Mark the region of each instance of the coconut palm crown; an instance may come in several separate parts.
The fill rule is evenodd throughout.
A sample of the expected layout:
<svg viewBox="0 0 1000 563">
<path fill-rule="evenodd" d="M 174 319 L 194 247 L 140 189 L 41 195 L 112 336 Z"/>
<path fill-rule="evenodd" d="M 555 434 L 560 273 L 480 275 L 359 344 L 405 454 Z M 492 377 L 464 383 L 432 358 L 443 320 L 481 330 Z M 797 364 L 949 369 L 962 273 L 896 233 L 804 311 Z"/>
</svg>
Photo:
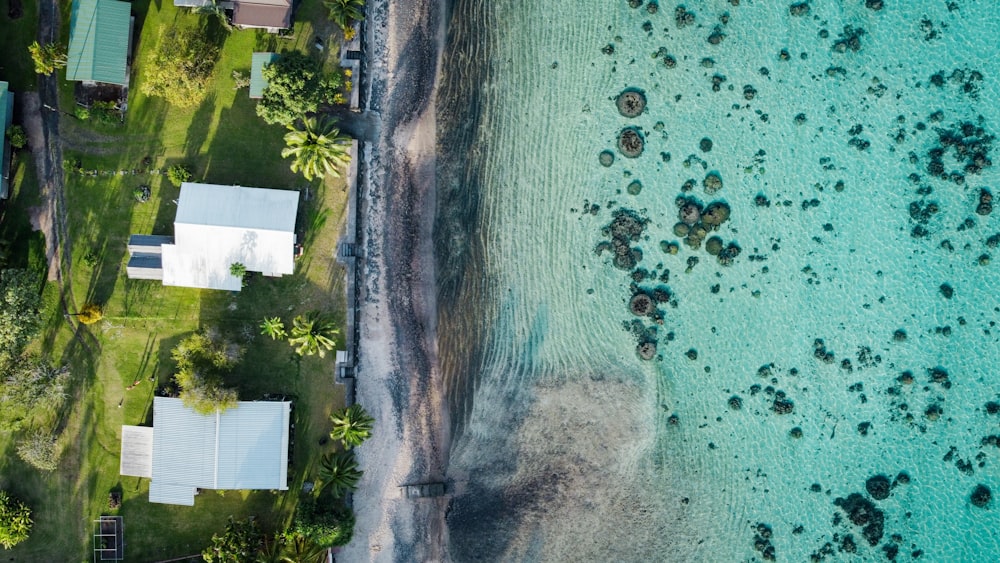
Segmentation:
<svg viewBox="0 0 1000 563">
<path fill-rule="evenodd" d="M 363 472 L 358 469 L 358 465 L 352 449 L 331 454 L 326 454 L 321 458 L 319 476 L 321 490 L 329 487 L 334 497 L 338 498 L 351 491 L 356 489 Z"/>
<path fill-rule="evenodd" d="M 346 167 L 350 160 L 350 156 L 347 151 L 350 146 L 350 137 L 341 134 L 334 121 L 325 117 L 321 118 L 308 117 L 303 119 L 301 128 L 292 128 L 284 137 L 287 146 L 281 152 L 282 158 L 292 158 L 291 169 L 294 173 L 301 171 L 307 180 L 328 175 L 340 177 L 339 168 Z"/>
<path fill-rule="evenodd" d="M 294 318 L 288 341 L 289 345 L 295 348 L 296 353 L 300 355 L 318 355 L 324 358 L 326 350 L 333 350 L 335 343 L 333 339 L 339 332 L 331 320 L 322 315 L 317 310 L 304 315 L 299 315 Z"/>
<path fill-rule="evenodd" d="M 324 3 L 329 11 L 330 19 L 344 31 L 351 26 L 352 22 L 362 20 L 364 16 L 362 10 L 364 6 L 364 0 L 329 0 Z"/>
<path fill-rule="evenodd" d="M 374 419 L 358 404 L 354 404 L 348 407 L 339 410 L 330 415 L 333 426 L 329 436 L 333 439 L 340 440 L 346 448 L 358 446 L 370 437 Z"/>
</svg>

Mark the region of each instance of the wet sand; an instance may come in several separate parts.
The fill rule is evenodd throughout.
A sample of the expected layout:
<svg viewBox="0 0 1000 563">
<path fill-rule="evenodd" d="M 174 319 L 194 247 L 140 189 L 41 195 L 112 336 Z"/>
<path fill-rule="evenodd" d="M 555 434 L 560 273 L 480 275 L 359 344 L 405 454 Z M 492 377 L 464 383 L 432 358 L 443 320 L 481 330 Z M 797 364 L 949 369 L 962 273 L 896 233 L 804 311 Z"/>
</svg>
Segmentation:
<svg viewBox="0 0 1000 563">
<path fill-rule="evenodd" d="M 356 451 L 364 476 L 353 499 L 357 521 L 352 542 L 336 555 L 342 561 L 447 561 L 444 517 L 448 498 L 409 500 L 400 498 L 400 485 L 444 481 L 449 440 L 446 404 L 436 360 L 436 327 L 435 276 L 432 237 L 436 191 L 436 95 L 444 35 L 444 4 L 436 0 L 396 2 L 377 0 L 369 2 L 367 20 L 368 110 L 381 115 L 379 138 L 366 146 L 364 174 L 359 183 L 362 267 L 358 319 L 360 336 L 356 380 L 356 400 L 378 420 L 373 437 Z"/>
</svg>

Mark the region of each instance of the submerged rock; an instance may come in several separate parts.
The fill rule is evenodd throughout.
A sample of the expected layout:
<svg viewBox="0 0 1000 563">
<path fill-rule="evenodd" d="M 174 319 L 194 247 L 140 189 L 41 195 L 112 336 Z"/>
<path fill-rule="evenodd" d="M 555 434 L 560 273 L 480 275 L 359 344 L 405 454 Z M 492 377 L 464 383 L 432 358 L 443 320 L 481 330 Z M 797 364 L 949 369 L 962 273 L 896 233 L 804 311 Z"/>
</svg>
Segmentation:
<svg viewBox="0 0 1000 563">
<path fill-rule="evenodd" d="M 884 513 L 862 495 L 858 493 L 852 493 L 846 498 L 838 498 L 834 500 L 834 504 L 843 510 L 854 525 L 862 528 L 862 534 L 871 546 L 878 545 L 884 533 Z"/>
<path fill-rule="evenodd" d="M 869 478 L 866 482 L 866 490 L 871 497 L 876 500 L 883 500 L 889 497 L 891 490 L 891 482 L 887 476 L 880 474 Z"/>
<path fill-rule="evenodd" d="M 991 501 L 991 492 L 990 488 L 980 483 L 973 491 L 970 496 L 970 500 L 973 505 L 981 508 L 986 506 Z"/>
<path fill-rule="evenodd" d="M 616 103 L 618 110 L 622 116 L 630 118 L 636 117 L 643 113 L 646 107 L 646 99 L 645 94 L 640 90 L 631 88 L 623 91 L 617 98 Z"/>
<path fill-rule="evenodd" d="M 711 195 L 717 192 L 723 188 L 723 183 L 720 175 L 716 172 L 710 172 L 704 179 L 702 183 L 705 191 L 707 194 Z"/>
<path fill-rule="evenodd" d="M 614 153 L 608 150 L 603 150 L 599 155 L 599 161 L 602 166 L 606 167 L 610 167 L 614 162 L 615 158 Z"/>
<path fill-rule="evenodd" d="M 656 355 L 657 350 L 657 346 L 655 342 L 648 341 L 640 343 L 637 347 L 637 353 L 640 358 L 647 361 L 653 359 Z"/>
<path fill-rule="evenodd" d="M 644 140 L 637 128 L 629 127 L 622 130 L 619 135 L 618 144 L 619 151 L 627 158 L 636 158 L 642 154 L 644 149 Z"/>
<path fill-rule="evenodd" d="M 806 2 L 797 2 L 799 3 L 794 3 L 789 6 L 789 13 L 793 16 L 800 17 L 808 15 L 810 11 L 810 5 Z"/>
<path fill-rule="evenodd" d="M 629 304 L 629 308 L 632 314 L 638 316 L 647 316 L 651 314 L 655 311 L 655 306 L 652 297 L 643 292 L 639 292 L 632 297 Z"/>
</svg>

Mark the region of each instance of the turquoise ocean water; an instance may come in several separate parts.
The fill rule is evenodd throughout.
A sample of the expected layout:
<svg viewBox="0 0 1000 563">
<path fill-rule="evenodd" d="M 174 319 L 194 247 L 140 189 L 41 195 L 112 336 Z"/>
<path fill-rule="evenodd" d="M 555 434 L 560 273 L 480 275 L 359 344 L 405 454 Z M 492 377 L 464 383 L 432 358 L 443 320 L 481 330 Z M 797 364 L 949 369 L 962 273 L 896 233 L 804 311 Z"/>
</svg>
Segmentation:
<svg viewBox="0 0 1000 563">
<path fill-rule="evenodd" d="M 986 215 L 983 190 L 997 194 L 1000 121 L 1000 11 L 991 1 L 889 0 L 877 11 L 861 1 L 813 0 L 806 14 L 792 16 L 788 3 L 720 0 L 684 4 L 694 21 L 678 27 L 676 4 L 630 7 L 626 1 L 459 1 L 454 5 L 442 93 L 441 201 L 437 240 L 441 271 L 440 355 L 452 391 L 454 439 L 449 477 L 457 490 L 448 516 L 452 556 L 458 560 L 655 560 L 668 561 L 857 560 L 1000 561 L 1000 498 L 976 507 L 971 497 L 979 484 L 1000 496 L 1000 416 L 987 403 L 1000 401 L 1000 245 L 1000 210 Z M 741 250 L 725 267 L 701 245 L 692 250 L 675 232 L 681 195 L 698 204 L 725 202 L 731 215 L 714 234 Z M 616 269 L 610 253 L 595 253 L 619 209 L 648 222 L 633 246 L 643 255 L 634 269 Z M 630 298 L 657 289 L 670 295 L 659 304 L 663 324 L 629 313 Z M 648 105 L 638 118 L 620 116 L 614 99 L 628 87 L 643 91 Z M 624 127 L 636 127 L 646 142 L 642 156 L 625 159 L 615 145 Z M 656 357 L 646 362 L 636 354 L 639 342 L 656 342 Z M 722 178 L 723 188 L 708 195 L 701 183 L 710 172 Z M 605 149 L 616 156 L 607 168 L 598 159 Z"/>
</svg>

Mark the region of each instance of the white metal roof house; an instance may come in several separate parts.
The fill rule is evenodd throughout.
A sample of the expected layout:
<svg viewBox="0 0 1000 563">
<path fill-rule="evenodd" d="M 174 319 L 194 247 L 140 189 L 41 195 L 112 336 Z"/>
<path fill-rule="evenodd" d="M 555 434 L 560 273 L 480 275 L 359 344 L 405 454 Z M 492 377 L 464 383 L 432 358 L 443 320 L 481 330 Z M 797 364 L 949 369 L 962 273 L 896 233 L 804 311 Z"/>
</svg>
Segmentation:
<svg viewBox="0 0 1000 563">
<path fill-rule="evenodd" d="M 156 397 L 153 404 L 153 427 L 123 426 L 120 475 L 151 478 L 149 502 L 193 506 L 198 489 L 244 490 L 250 489 L 287 490 L 290 402 L 273 401 L 239 402 L 235 407 L 220 413 L 202 415 L 183 405 L 181 399 Z"/>
<path fill-rule="evenodd" d="M 242 280 L 229 272 L 234 263 L 242 263 L 247 270 L 275 277 L 294 273 L 295 225 L 299 195 L 297 191 L 190 183 L 183 183 L 181 189 L 174 225 L 174 236 L 132 235 L 129 242 L 130 259 L 127 268 L 129 279 L 161 279 L 164 285 L 237 291 L 242 288 Z"/>
</svg>

